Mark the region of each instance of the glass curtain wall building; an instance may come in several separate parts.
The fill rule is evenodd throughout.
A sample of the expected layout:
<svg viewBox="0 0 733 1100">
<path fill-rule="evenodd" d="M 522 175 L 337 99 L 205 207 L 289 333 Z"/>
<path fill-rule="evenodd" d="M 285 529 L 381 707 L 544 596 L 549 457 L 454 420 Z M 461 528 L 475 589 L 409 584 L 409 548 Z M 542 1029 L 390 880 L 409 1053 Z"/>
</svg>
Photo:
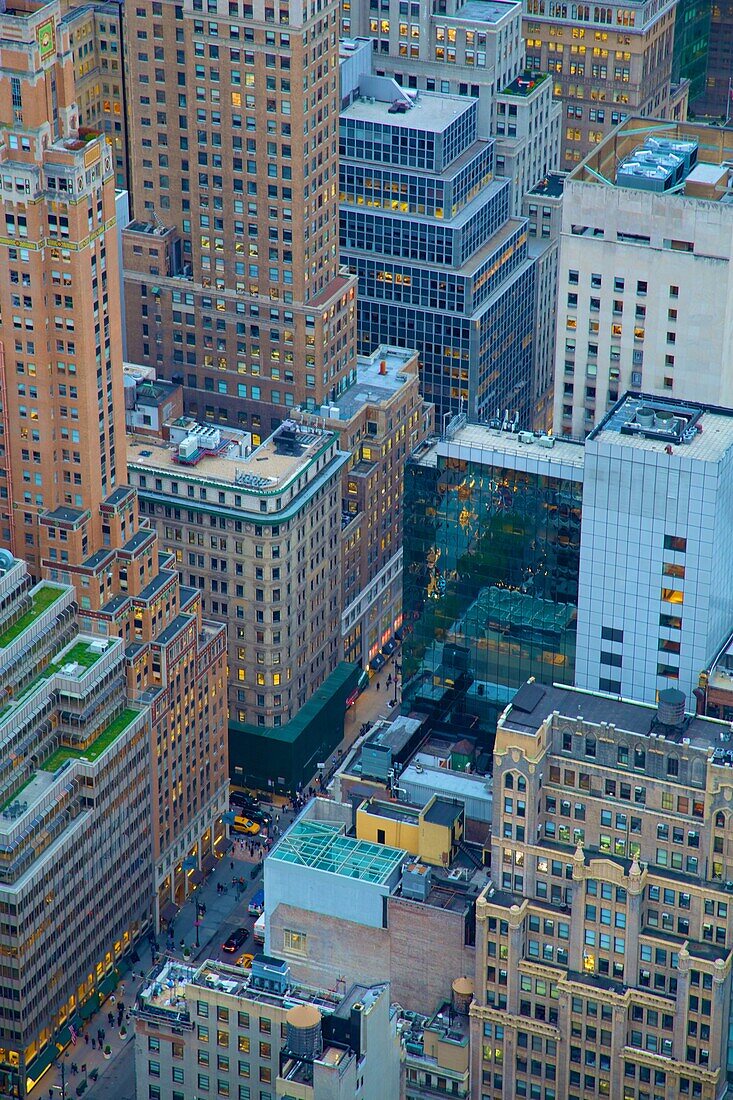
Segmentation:
<svg viewBox="0 0 733 1100">
<path fill-rule="evenodd" d="M 477 716 L 486 731 L 519 686 L 532 675 L 544 682 L 573 683 L 575 664 L 583 466 L 583 446 L 558 441 L 550 448 L 524 446 L 517 435 L 494 431 L 495 447 L 485 426 L 463 425 L 450 436 L 417 453 L 405 467 L 404 620 L 413 627 L 403 643 L 404 698 L 408 705 L 444 718 L 449 711 Z"/>
<path fill-rule="evenodd" d="M 493 415 L 498 406 L 518 412 L 524 424 L 531 418 L 535 261 L 528 256 L 526 220 L 510 217 L 511 180 L 494 177 L 494 142 L 477 140 L 477 101 L 463 97 L 423 93 L 409 95 L 389 78 L 365 77 L 360 80 L 360 96 L 342 112 L 340 122 L 341 259 L 359 278 L 358 350 L 365 355 L 380 343 L 417 348 L 420 352 L 422 392 L 439 412 L 466 410 L 472 418 Z"/>
</svg>

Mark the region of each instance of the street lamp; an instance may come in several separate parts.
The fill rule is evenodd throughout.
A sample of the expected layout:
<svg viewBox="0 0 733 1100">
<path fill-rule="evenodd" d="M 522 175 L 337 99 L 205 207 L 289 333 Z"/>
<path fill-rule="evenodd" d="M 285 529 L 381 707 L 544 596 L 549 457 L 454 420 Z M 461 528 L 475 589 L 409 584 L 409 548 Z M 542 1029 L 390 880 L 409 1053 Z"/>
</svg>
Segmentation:
<svg viewBox="0 0 733 1100">
<path fill-rule="evenodd" d="M 202 922 L 201 918 L 202 914 L 201 905 L 197 900 L 196 905 L 196 917 L 195 921 L 196 937 L 196 946 L 197 950 L 200 946 L 199 935 L 199 929 Z"/>
</svg>

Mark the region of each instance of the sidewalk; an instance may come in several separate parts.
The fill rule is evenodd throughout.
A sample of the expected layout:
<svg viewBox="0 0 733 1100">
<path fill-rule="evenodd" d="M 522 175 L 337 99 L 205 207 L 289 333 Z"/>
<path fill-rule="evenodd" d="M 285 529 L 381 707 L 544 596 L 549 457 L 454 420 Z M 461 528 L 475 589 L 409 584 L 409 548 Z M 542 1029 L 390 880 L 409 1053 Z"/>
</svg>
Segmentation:
<svg viewBox="0 0 733 1100">
<path fill-rule="evenodd" d="M 127 1019 L 128 1009 L 134 1005 L 137 994 L 143 984 L 143 976 L 148 974 L 152 967 L 151 947 L 144 937 L 137 945 L 139 960 L 114 992 L 101 1006 L 97 1013 L 87 1022 L 85 1030 L 79 1034 L 76 1045 L 71 1044 L 28 1096 L 32 1100 L 48 1100 L 50 1087 L 54 1086 L 52 1095 L 57 1100 L 60 1096 L 62 1057 L 65 1064 L 66 1100 L 75 1100 L 77 1088 L 83 1078 L 87 1076 L 87 1089 L 83 1096 L 107 1097 L 103 1083 L 104 1075 L 134 1036 L 134 1019 Z M 251 862 L 246 862 L 237 855 L 231 853 L 219 860 L 209 877 L 185 903 L 174 922 L 176 948 L 174 953 L 181 959 L 180 941 L 182 937 L 192 949 L 191 961 L 204 958 L 217 938 L 220 926 L 230 917 L 239 904 L 237 893 L 231 886 L 232 876 L 245 877 L 245 893 L 261 884 L 261 876 L 254 882 L 250 881 Z M 196 951 L 195 912 L 194 897 L 205 904 L 207 911 L 199 930 L 200 947 Z M 111 1045 L 111 1060 L 106 1060 L 95 1042 L 99 1027 L 106 1031 L 104 1043 Z M 121 1000 L 125 1007 L 126 1037 L 121 1038 L 117 1026 L 118 1005 Z M 95 1087 L 88 1074 L 96 1068 L 100 1082 Z M 216 883 L 227 883 L 228 893 L 217 894 Z M 72 1061 L 79 1066 L 80 1072 L 76 1076 L 71 1076 Z M 165 935 L 159 936 L 159 950 L 165 950 Z M 114 1013 L 114 1025 L 110 1026 L 107 1013 Z M 81 1073 L 81 1067 L 86 1064 L 86 1075 Z M 229 865 L 233 860 L 236 866 L 234 872 Z M 92 1037 L 97 1048 L 92 1050 Z M 85 1035 L 89 1035 L 89 1044 L 85 1040 Z"/>
</svg>

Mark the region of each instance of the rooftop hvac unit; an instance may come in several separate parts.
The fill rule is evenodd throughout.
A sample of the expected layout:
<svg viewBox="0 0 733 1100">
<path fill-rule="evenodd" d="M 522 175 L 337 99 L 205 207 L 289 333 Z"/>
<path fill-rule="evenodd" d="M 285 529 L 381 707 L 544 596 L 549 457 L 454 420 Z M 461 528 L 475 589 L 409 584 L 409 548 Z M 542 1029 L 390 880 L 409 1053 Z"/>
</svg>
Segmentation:
<svg viewBox="0 0 733 1100">
<path fill-rule="evenodd" d="M 188 436 L 180 442 L 178 446 L 178 453 L 180 458 L 187 459 L 191 458 L 196 452 L 198 449 L 198 442 L 196 436 Z"/>
</svg>

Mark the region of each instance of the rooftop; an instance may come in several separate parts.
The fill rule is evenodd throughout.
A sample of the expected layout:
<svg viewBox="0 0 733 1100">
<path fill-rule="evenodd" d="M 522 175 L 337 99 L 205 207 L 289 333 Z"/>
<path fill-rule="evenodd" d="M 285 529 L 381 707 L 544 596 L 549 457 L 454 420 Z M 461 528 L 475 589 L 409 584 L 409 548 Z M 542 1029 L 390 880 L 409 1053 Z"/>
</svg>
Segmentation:
<svg viewBox="0 0 733 1100">
<path fill-rule="evenodd" d="M 208 959 L 198 966 L 187 965 L 170 958 L 154 968 L 138 996 L 137 1009 L 152 1010 L 152 1014 L 161 1017 L 188 1016 L 190 997 L 188 986 L 289 1009 L 301 1005 L 315 1005 L 322 1014 L 335 1015 L 348 1014 L 353 1004 L 358 1001 L 365 1003 L 369 997 L 378 995 L 384 987 L 354 985 L 344 994 L 303 985 L 292 978 L 288 966 L 280 960 L 261 954 L 255 956 L 251 969 L 244 969 L 235 965 Z M 256 974 L 269 969 L 283 978 L 283 992 L 280 993 L 259 987 Z"/>
<path fill-rule="evenodd" d="M 184 442 L 162 442 L 145 437 L 132 437 L 128 439 L 129 464 L 136 470 L 162 472 L 184 480 L 214 481 L 258 497 L 281 492 L 323 451 L 337 438 L 334 432 L 285 420 L 262 444 L 247 453 L 250 434 L 232 429 L 217 430 L 204 447 L 200 443 L 190 459 L 181 462 L 180 448 Z M 179 429 L 176 439 L 197 437 L 196 430 L 200 427 L 191 421 L 189 435 L 185 436 L 189 421 Z"/>
<path fill-rule="evenodd" d="M 463 804 L 452 800 L 436 797 L 434 801 L 427 807 L 424 817 L 425 821 L 431 824 L 437 824 L 447 827 L 451 827 L 454 823 L 464 812 L 464 808 Z"/>
<path fill-rule="evenodd" d="M 616 186 L 617 172 L 619 166 L 635 159 L 650 159 L 649 168 L 659 170 L 668 157 L 677 155 L 675 144 L 697 143 L 697 166 L 683 170 L 681 180 L 675 176 L 664 190 L 660 175 L 659 191 L 710 201 L 730 201 L 730 172 L 727 165 L 733 158 L 733 129 L 690 122 L 674 122 L 632 116 L 628 118 L 589 154 L 581 164 L 570 173 L 569 180 L 601 186 Z M 697 171 L 703 166 L 711 166 L 715 171 Z"/>
<path fill-rule="evenodd" d="M 687 714 L 684 725 L 677 730 L 658 726 L 656 722 L 658 711 L 656 705 L 636 702 L 610 695 L 561 685 L 545 686 L 527 683 L 521 687 L 500 720 L 502 728 L 533 735 L 548 717 L 557 711 L 559 715 L 569 718 L 581 717 L 587 722 L 598 725 L 605 723 L 627 733 L 645 736 L 662 735 L 673 744 L 683 739 L 688 740 L 693 748 L 720 751 L 721 733 L 730 734 L 730 723 Z"/>
<path fill-rule="evenodd" d="M 42 582 L 31 591 L 31 605 L 28 611 L 21 616 L 0 635 L 0 649 L 8 647 L 46 611 L 69 590 L 66 588 Z"/>
<path fill-rule="evenodd" d="M 374 816 L 388 819 L 412 825 L 418 825 L 420 814 L 420 809 L 409 805 L 384 801 L 374 799 L 370 799 L 359 805 L 359 811 Z"/>
<path fill-rule="evenodd" d="M 392 98 L 388 101 L 362 96 L 340 113 L 341 122 L 356 121 L 433 132 L 440 132 L 445 130 L 473 106 L 474 100 L 452 95 L 421 92 L 415 98 L 411 107 L 404 113 L 390 113 Z"/>
<path fill-rule="evenodd" d="M 328 418 L 348 421 L 366 405 L 371 404 L 386 403 L 402 390 L 404 386 L 417 377 L 417 351 L 381 345 L 370 355 L 359 355 L 357 361 L 357 374 L 356 381 L 329 405 L 331 409 L 338 408 L 338 418 L 332 415 Z"/>
<path fill-rule="evenodd" d="M 719 462 L 733 445 L 733 411 L 686 402 L 640 394 L 626 393 L 593 430 L 588 437 L 592 442 L 626 446 L 641 450 L 672 453 L 701 462 Z"/>
<path fill-rule="evenodd" d="M 64 763 L 69 760 L 83 760 L 89 762 L 94 762 L 105 752 L 142 712 L 138 710 L 128 707 L 109 723 L 87 747 L 83 749 L 62 746 L 55 750 L 51 755 L 42 765 L 43 770 L 54 773 Z"/>
<path fill-rule="evenodd" d="M 306 867 L 372 883 L 386 885 L 394 873 L 408 857 L 405 851 L 346 836 L 341 827 L 313 820 L 300 820 L 293 825 L 269 854 L 269 859 Z"/>
<path fill-rule="evenodd" d="M 454 457 L 458 449 L 480 451 L 476 458 L 486 465 L 501 464 L 507 455 L 519 455 L 536 463 L 540 473 L 543 467 L 561 462 L 582 470 L 584 465 L 584 444 L 538 433 L 503 430 L 501 426 L 494 428 L 491 424 L 465 422 L 449 435 L 416 452 L 415 460 L 422 465 L 435 466 L 439 456 Z M 533 442 L 528 442 L 530 436 Z"/>
<path fill-rule="evenodd" d="M 528 97 L 534 93 L 548 78 L 547 74 L 530 72 L 526 72 L 517 76 L 500 94 L 513 96 Z"/>
<path fill-rule="evenodd" d="M 550 198 L 558 198 L 562 197 L 565 181 L 567 177 L 567 173 L 549 173 L 546 177 L 531 190 L 530 194 Z"/>
<path fill-rule="evenodd" d="M 468 0 L 451 18 L 451 21 L 467 21 L 491 24 L 497 23 L 516 12 L 520 5 L 517 0 L 476 0 Z"/>
</svg>

